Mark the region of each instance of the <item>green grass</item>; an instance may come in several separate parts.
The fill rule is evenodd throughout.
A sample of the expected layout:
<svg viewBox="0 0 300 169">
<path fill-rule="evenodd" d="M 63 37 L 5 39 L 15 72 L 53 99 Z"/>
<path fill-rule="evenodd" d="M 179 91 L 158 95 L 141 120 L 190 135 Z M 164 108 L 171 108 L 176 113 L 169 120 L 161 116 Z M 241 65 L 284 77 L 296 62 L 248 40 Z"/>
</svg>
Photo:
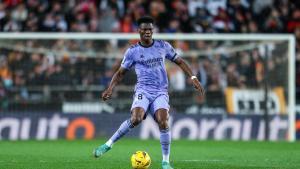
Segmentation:
<svg viewBox="0 0 300 169">
<path fill-rule="evenodd" d="M 101 159 L 93 159 L 92 154 L 93 148 L 104 142 L 104 140 L 90 141 L 79 140 L 75 141 L 67 141 L 63 140 L 55 141 L 0 141 L 0 168 L 3 169 L 130 169 L 130 157 L 132 153 L 138 150 L 142 150 L 146 151 L 150 154 L 152 161 L 150 169 L 159 169 L 161 161 L 161 153 L 159 141 L 155 140 L 122 139 Z M 180 140 L 172 142 L 171 157 L 171 162 L 175 169 L 300 169 L 300 143 L 270 142 L 241 142 L 219 141 L 194 141 Z"/>
</svg>

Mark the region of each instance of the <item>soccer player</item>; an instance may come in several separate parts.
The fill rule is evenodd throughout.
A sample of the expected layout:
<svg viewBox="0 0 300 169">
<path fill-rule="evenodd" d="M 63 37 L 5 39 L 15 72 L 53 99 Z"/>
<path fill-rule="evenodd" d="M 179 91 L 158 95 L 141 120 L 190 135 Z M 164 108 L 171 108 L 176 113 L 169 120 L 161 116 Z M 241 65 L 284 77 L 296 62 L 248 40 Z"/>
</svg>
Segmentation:
<svg viewBox="0 0 300 169">
<path fill-rule="evenodd" d="M 160 132 L 160 141 L 162 152 L 162 169 L 173 169 L 170 165 L 169 160 L 171 137 L 170 130 L 168 125 L 169 113 L 168 79 L 164 62 L 166 58 L 178 65 L 186 74 L 191 80 L 196 90 L 200 92 L 201 95 L 204 95 L 204 89 L 201 85 L 196 76 L 194 76 L 188 64 L 180 57 L 177 54 L 173 48 L 168 42 L 161 40 L 156 40 L 152 39 L 154 21 L 151 17 L 145 16 L 137 20 L 138 26 L 138 31 L 140 35 L 140 41 L 136 44 L 130 47 L 126 52 L 120 67 L 113 76 L 108 88 L 102 93 L 102 99 L 105 101 L 111 98 L 115 86 L 121 81 L 125 74 L 130 68 L 134 67 L 137 77 L 137 82 L 135 88 L 134 98 L 131 109 L 131 117 L 122 123 L 119 128 L 107 142 L 94 150 L 94 156 L 99 157 L 111 149 L 113 144 L 144 120 L 149 113 L 158 124 Z"/>
</svg>

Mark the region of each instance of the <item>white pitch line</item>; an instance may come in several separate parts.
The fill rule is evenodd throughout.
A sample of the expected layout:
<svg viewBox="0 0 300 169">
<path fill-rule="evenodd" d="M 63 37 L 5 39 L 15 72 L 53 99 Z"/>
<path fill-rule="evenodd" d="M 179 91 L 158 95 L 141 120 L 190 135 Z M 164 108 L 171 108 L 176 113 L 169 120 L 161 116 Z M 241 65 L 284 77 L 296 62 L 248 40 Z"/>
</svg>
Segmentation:
<svg viewBox="0 0 300 169">
<path fill-rule="evenodd" d="M 221 162 L 225 160 L 216 159 L 208 160 L 203 160 L 195 159 L 193 160 L 179 160 L 182 162 Z"/>
</svg>

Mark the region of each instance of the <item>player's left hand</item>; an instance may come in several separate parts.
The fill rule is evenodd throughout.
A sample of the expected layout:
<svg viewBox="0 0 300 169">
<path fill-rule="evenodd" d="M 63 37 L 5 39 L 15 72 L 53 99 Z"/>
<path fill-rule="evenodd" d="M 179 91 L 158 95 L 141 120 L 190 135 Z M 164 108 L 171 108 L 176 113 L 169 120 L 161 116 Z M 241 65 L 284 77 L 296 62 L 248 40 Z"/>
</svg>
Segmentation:
<svg viewBox="0 0 300 169">
<path fill-rule="evenodd" d="M 193 78 L 195 79 L 192 79 L 192 82 L 195 89 L 200 92 L 200 93 L 203 97 L 205 93 L 205 91 L 203 87 L 197 78 Z"/>
<path fill-rule="evenodd" d="M 112 91 L 113 92 L 111 88 L 107 88 L 102 94 L 102 100 L 105 101 L 110 99 L 112 95 Z"/>
</svg>

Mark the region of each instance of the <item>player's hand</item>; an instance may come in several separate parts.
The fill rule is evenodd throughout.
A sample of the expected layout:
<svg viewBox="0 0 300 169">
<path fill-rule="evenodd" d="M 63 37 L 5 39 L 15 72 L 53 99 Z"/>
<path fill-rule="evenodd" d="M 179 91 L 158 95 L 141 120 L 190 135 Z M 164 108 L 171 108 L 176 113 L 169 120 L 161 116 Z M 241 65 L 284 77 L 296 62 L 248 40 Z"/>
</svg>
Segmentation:
<svg viewBox="0 0 300 169">
<path fill-rule="evenodd" d="M 195 79 L 192 79 L 192 82 L 195 89 L 200 92 L 200 93 L 203 97 L 205 93 L 205 91 L 203 87 L 197 78 L 193 78 Z"/>
<path fill-rule="evenodd" d="M 102 100 L 105 101 L 111 98 L 112 94 L 112 92 L 113 92 L 111 88 L 107 88 L 107 89 L 103 91 L 102 96 Z"/>
</svg>

